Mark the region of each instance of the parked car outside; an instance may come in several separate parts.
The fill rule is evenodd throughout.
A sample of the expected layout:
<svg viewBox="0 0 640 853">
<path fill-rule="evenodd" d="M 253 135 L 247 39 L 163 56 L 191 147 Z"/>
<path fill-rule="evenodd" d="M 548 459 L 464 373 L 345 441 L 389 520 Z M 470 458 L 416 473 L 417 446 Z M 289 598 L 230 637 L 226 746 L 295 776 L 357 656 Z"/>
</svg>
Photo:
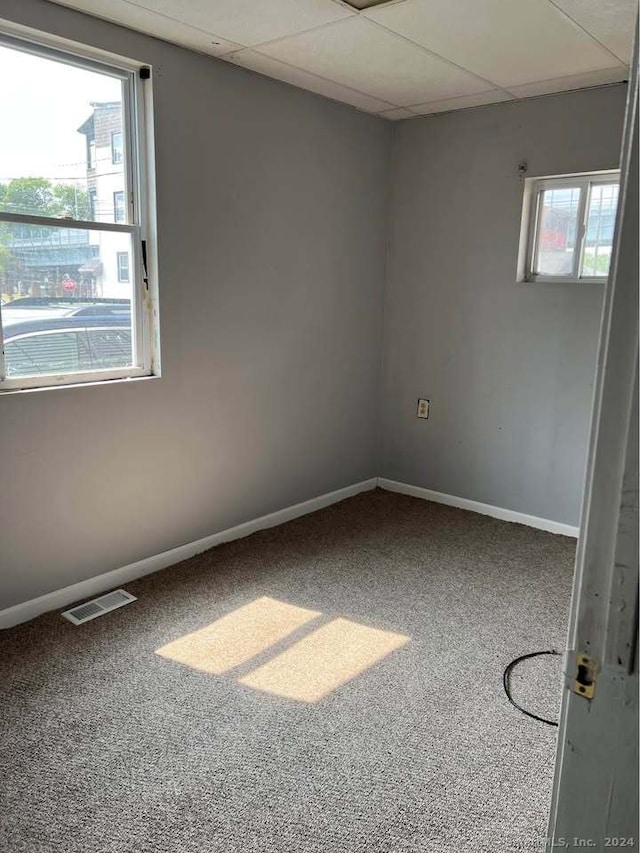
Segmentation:
<svg viewBox="0 0 640 853">
<path fill-rule="evenodd" d="M 28 297 L 2 305 L 2 315 L 5 367 L 7 378 L 41 375 L 45 374 L 116 369 L 133 365 L 131 317 L 130 303 L 126 300 L 102 300 L 52 299 L 36 297 Z"/>
</svg>

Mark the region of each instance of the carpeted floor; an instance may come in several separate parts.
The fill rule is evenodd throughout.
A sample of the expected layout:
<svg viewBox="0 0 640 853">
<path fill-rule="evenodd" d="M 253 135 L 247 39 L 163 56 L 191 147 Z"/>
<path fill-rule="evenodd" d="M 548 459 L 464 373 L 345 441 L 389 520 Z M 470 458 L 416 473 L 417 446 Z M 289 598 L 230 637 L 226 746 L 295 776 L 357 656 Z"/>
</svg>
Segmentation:
<svg viewBox="0 0 640 853">
<path fill-rule="evenodd" d="M 0 682 L 4 696 L 0 710 L 0 850 L 10 853 L 449 853 L 540 850 L 551 786 L 556 729 L 530 720 L 511 707 L 502 692 L 502 669 L 513 657 L 532 650 L 564 647 L 575 543 L 570 539 L 407 497 L 377 491 L 360 495 L 314 514 L 213 550 L 125 587 L 140 600 L 77 628 L 53 613 L 0 634 Z M 525 664 L 514 675 L 514 694 L 534 712 L 556 716 L 560 686 L 560 658 L 545 658 Z M 212 629 L 195 637 L 197 656 L 189 663 L 194 644 L 175 642 L 216 622 Z M 323 696 L 299 697 L 306 675 Z"/>
</svg>

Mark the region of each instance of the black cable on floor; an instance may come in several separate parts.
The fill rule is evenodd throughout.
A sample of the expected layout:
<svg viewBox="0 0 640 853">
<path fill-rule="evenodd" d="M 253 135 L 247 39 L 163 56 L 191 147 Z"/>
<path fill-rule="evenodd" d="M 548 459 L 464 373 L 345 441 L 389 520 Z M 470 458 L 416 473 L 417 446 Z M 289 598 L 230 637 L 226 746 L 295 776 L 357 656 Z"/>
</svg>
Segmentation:
<svg viewBox="0 0 640 853">
<path fill-rule="evenodd" d="M 561 653 L 555 650 L 545 650 L 521 655 L 509 663 L 505 669 L 503 675 L 503 683 L 505 694 L 512 705 L 527 716 L 543 723 L 556 727 L 558 727 L 558 722 L 552 721 L 539 716 L 527 710 L 517 703 L 512 697 L 510 691 L 510 676 L 512 671 L 516 665 L 525 660 L 539 656 L 546 655 L 560 655 Z"/>
</svg>

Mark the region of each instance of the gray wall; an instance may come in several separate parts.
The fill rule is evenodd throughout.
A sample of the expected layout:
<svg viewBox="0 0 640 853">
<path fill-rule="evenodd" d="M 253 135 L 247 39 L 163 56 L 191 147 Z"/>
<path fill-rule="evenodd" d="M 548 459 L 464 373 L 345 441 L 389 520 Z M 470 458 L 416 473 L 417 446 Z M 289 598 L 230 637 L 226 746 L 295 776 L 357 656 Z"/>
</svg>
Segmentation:
<svg viewBox="0 0 640 853">
<path fill-rule="evenodd" d="M 570 524 L 577 524 L 582 490 L 604 285 L 515 284 L 523 186 L 517 171 L 519 161 L 528 160 L 528 176 L 560 174 L 618 167 L 626 88 L 622 85 L 405 121 L 397 127 L 393 150 L 392 199 L 385 299 L 383 429 L 380 476 Z M 431 399 L 430 420 L 418 420 L 414 413 L 418 396 Z"/>
<path fill-rule="evenodd" d="M 163 376 L 157 380 L 2 396 L 0 400 L 0 471 L 1 576 L 0 609 L 377 474 L 378 406 L 386 196 L 391 129 L 388 123 L 229 65 L 37 0 L 3 0 L 0 16 L 154 64 L 162 352 Z"/>
<path fill-rule="evenodd" d="M 3 0 L 0 16 L 154 64 L 163 378 L 156 380 L 8 395 L 0 397 L 0 562 L 0 609 L 121 566 L 328 491 L 378 475 L 548 518 L 577 523 L 602 297 L 602 286 L 516 285 L 515 272 L 522 192 L 516 164 L 526 157 L 531 176 L 616 167 L 626 89 L 621 86 L 414 120 L 395 125 L 391 210 L 387 204 L 392 125 L 251 73 L 39 0 Z M 383 383 L 380 374 L 385 237 L 388 233 Z M 418 395 L 432 399 L 430 421 L 414 418 Z"/>
</svg>

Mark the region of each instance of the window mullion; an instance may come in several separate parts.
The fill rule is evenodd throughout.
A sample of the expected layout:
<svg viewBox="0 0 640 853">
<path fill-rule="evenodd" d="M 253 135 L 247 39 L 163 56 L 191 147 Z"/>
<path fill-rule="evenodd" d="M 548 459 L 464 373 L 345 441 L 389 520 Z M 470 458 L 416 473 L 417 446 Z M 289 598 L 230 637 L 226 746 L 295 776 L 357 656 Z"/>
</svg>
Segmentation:
<svg viewBox="0 0 640 853">
<path fill-rule="evenodd" d="M 539 184 L 535 186 L 532 201 L 532 217 L 533 229 L 529 260 L 529 269 L 530 275 L 533 279 L 537 274 L 537 259 L 540 229 L 540 221 L 542 214 L 542 206 L 541 202 L 543 190 L 543 186 Z"/>
<path fill-rule="evenodd" d="M 131 233 L 135 231 L 136 225 L 131 223 L 98 222 L 90 220 L 77 220 L 69 218 L 38 216 L 27 214 L 15 214 L 0 210 L 0 222 L 7 222 L 17 224 L 34 225 L 79 230 L 108 231 L 126 233 Z"/>
<path fill-rule="evenodd" d="M 131 293 L 132 299 L 131 321 L 134 328 L 133 343 L 133 363 L 147 368 L 146 357 L 147 348 L 144 338 L 144 328 L 145 300 L 146 294 L 144 285 L 145 275 L 142 259 L 142 236 L 140 226 L 136 226 L 132 241 L 131 250 L 131 258 L 132 262 L 129 276 L 132 287 Z"/>
<path fill-rule="evenodd" d="M 590 192 L 590 182 L 586 181 L 581 184 L 580 198 L 577 221 L 579 232 L 576 236 L 576 249 L 574 255 L 574 259 L 573 276 L 575 280 L 579 280 L 582 267 L 586 241 L 587 225 L 586 221 L 587 215 Z"/>
<path fill-rule="evenodd" d="M 140 224 L 138 212 L 137 188 L 135 178 L 135 153 L 138 149 L 135 133 L 133 117 L 134 104 L 133 89 L 135 82 L 135 78 L 133 74 L 122 84 L 123 98 L 122 108 L 123 122 L 124 185 L 126 218 L 129 223 Z"/>
<path fill-rule="evenodd" d="M 2 317 L 2 308 L 0 303 L 0 383 L 4 381 L 6 374 L 5 364 L 4 347 L 4 339 Z"/>
</svg>

